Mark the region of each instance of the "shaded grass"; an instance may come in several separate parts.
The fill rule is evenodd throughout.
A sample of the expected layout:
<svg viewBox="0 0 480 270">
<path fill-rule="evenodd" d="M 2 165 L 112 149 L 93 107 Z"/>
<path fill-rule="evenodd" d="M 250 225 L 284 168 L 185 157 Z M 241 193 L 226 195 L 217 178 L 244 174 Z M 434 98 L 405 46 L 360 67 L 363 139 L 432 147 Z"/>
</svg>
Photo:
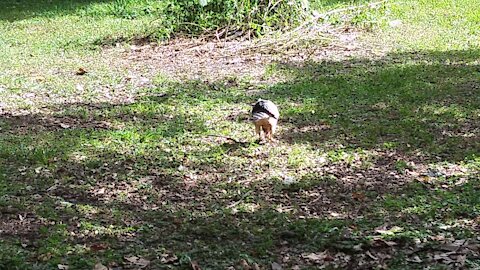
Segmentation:
<svg viewBox="0 0 480 270">
<path fill-rule="evenodd" d="M 292 134 L 285 138 L 295 141 L 304 139 L 314 142 L 336 140 L 347 146 L 367 148 L 381 144 L 394 146 L 404 150 L 422 151 L 424 155 L 453 158 L 455 162 L 478 153 L 479 147 L 477 142 L 478 122 L 478 87 L 477 82 L 480 77 L 478 69 L 478 51 L 454 51 L 440 55 L 436 53 L 434 58 L 425 53 L 413 54 L 393 54 L 370 65 L 365 65 L 362 60 L 345 63 L 334 62 L 331 69 L 326 63 L 308 63 L 303 67 L 277 65 L 278 70 L 288 72 L 296 82 L 272 87 L 271 97 L 283 97 L 285 104 L 290 104 L 284 114 L 286 122 L 292 123 L 296 126 L 304 126 L 302 134 Z M 320 132 L 314 126 L 336 126 L 332 133 L 327 129 Z M 424 64 L 416 62 L 421 59 L 428 62 Z"/>
</svg>

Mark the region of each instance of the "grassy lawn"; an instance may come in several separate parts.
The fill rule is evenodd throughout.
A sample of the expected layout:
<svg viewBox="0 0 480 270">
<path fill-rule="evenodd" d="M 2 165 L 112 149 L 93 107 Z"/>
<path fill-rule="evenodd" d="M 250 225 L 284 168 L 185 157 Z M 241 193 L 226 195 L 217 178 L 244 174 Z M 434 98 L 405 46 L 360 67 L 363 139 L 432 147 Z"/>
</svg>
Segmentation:
<svg viewBox="0 0 480 270">
<path fill-rule="evenodd" d="M 173 63 L 183 73 L 177 76 L 158 63 L 176 54 L 158 54 L 163 49 L 141 39 L 147 35 L 156 39 L 166 33 L 153 31 L 165 24 L 156 12 L 163 8 L 161 1 L 11 1 L 4 1 L 0 14 L 0 230 L 0 269 L 91 269 L 106 269 L 180 269 L 270 269 L 317 269 L 322 266 L 328 269 L 440 269 L 480 267 L 478 231 L 480 227 L 480 21 L 479 0 L 442 1 L 387 1 L 376 7 L 336 12 L 324 20 L 345 32 L 355 32 L 355 39 L 343 47 L 336 47 L 338 35 L 316 52 L 327 55 L 304 61 L 271 61 L 259 64 L 262 73 L 250 75 L 224 74 L 221 65 L 208 69 L 212 74 L 196 74 L 196 67 L 186 61 Z M 280 129 L 275 144 L 258 144 L 253 135 L 254 127 L 248 120 L 250 104 L 260 97 L 273 100 L 281 110 Z M 369 1 L 315 1 L 310 4 L 321 13 L 354 5 L 366 5 Z"/>
</svg>

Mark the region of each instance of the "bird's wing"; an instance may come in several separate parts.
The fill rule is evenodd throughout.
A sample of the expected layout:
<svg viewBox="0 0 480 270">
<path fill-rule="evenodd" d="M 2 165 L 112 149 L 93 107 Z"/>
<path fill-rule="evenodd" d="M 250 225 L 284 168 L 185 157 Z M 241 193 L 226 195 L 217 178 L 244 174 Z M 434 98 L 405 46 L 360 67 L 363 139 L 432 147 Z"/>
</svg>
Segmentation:
<svg viewBox="0 0 480 270">
<path fill-rule="evenodd" d="M 253 106 L 251 114 L 254 121 L 270 117 L 277 119 L 279 118 L 279 112 L 277 106 L 272 102 L 268 100 L 258 100 Z"/>
<path fill-rule="evenodd" d="M 268 100 L 265 103 L 265 109 L 272 114 L 272 117 L 276 118 L 274 119 L 279 119 L 279 111 L 277 106 L 272 102 Z"/>
</svg>

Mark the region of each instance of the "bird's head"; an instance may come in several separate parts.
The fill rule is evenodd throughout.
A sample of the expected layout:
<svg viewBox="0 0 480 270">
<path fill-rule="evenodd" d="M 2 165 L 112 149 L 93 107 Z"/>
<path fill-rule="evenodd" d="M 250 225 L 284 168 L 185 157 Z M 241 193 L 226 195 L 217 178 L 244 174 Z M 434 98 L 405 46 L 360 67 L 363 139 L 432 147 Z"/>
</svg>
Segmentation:
<svg viewBox="0 0 480 270">
<path fill-rule="evenodd" d="M 259 102 L 263 100 L 260 98 L 255 102 L 250 104 L 252 106 L 254 106 Z"/>
</svg>

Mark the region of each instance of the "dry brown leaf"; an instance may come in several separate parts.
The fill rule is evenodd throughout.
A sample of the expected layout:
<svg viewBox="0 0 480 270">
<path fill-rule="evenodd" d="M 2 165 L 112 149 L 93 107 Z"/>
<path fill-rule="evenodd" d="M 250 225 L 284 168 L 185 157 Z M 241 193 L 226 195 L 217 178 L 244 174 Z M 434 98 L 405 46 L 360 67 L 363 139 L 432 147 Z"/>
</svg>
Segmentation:
<svg viewBox="0 0 480 270">
<path fill-rule="evenodd" d="M 366 197 L 364 193 L 358 192 L 354 192 L 352 195 L 352 197 L 354 200 L 363 201 L 364 201 Z"/>
<path fill-rule="evenodd" d="M 108 245 L 105 243 L 93 243 L 90 247 L 91 250 L 94 251 L 99 251 L 108 249 Z"/>
<path fill-rule="evenodd" d="M 87 73 L 87 72 L 84 68 L 80 68 L 74 73 L 77 75 L 83 75 Z"/>
</svg>

